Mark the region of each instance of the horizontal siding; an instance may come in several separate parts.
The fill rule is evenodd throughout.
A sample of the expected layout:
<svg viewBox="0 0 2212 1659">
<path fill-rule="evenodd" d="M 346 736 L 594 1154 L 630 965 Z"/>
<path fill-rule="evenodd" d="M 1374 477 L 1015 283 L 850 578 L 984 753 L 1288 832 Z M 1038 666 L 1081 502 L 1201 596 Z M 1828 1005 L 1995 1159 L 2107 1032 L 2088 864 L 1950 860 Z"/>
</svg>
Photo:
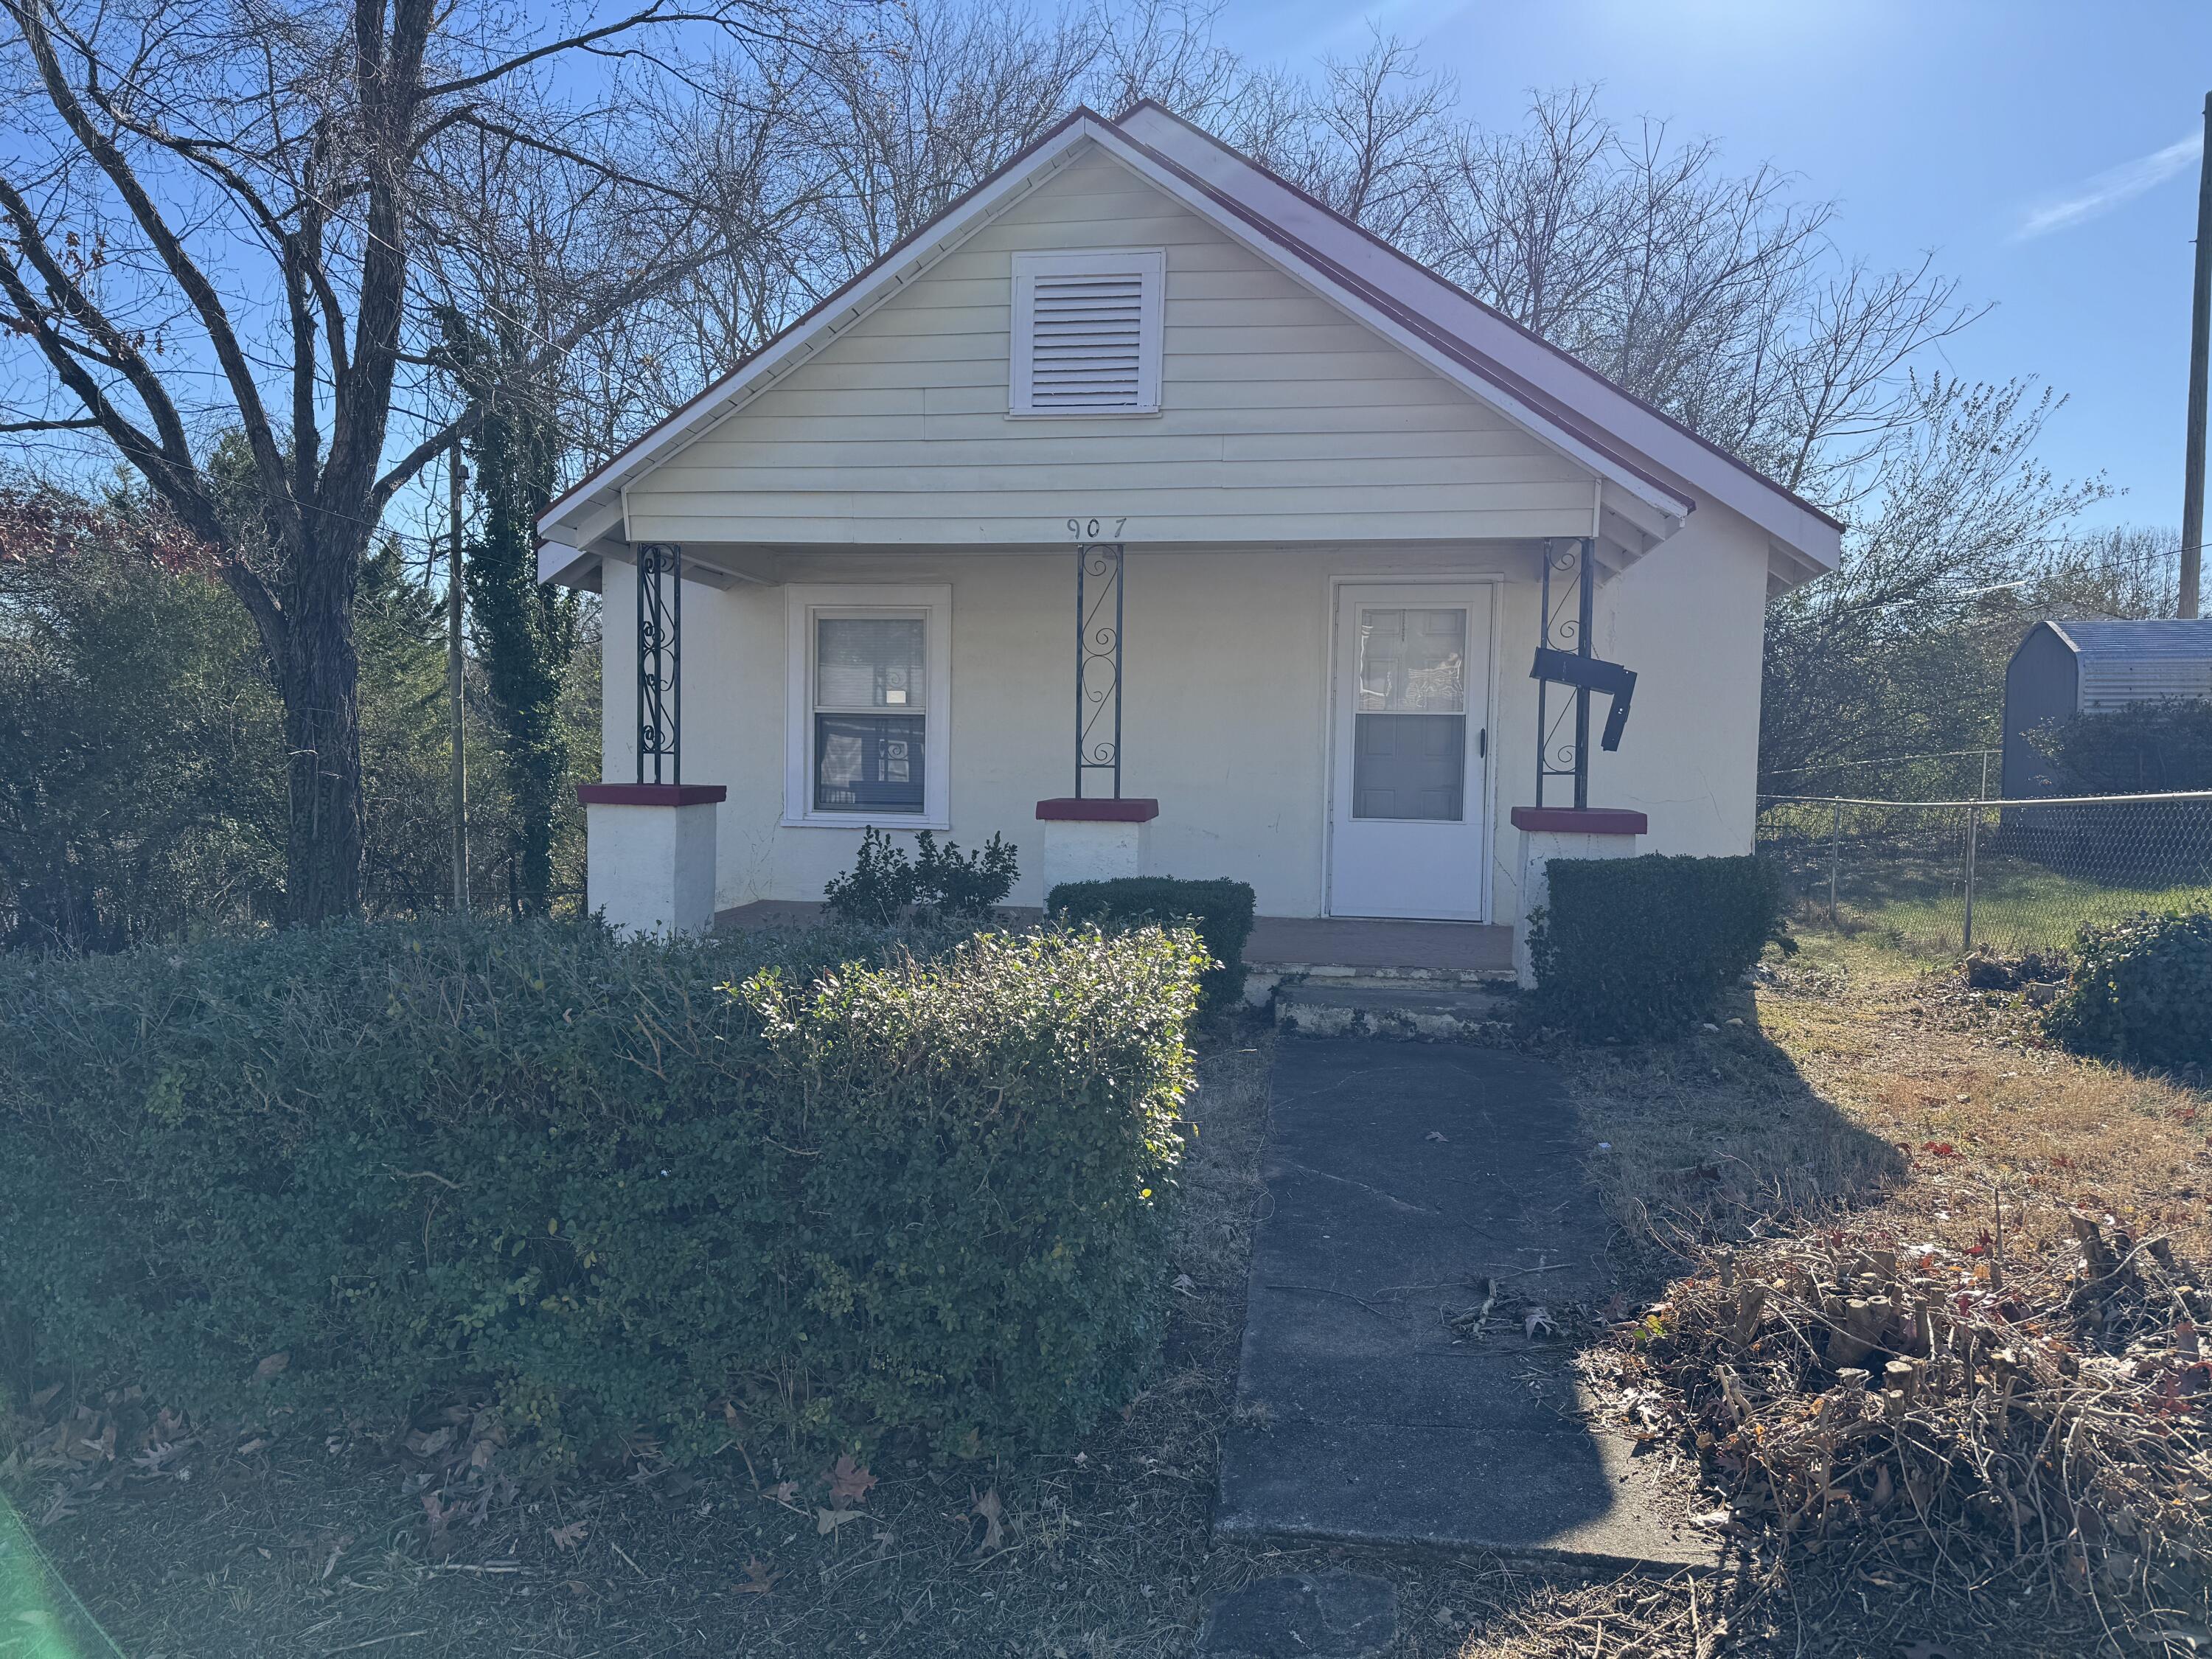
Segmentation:
<svg viewBox="0 0 2212 1659">
<path fill-rule="evenodd" d="M 1065 544 L 1067 517 L 1119 518 L 1126 501 L 1103 492 L 1069 491 L 1024 514 L 1000 509 L 964 520 L 945 512 L 941 497 L 915 502 L 872 504 L 869 516 L 844 516 L 836 504 L 811 499 L 798 514 L 781 517 L 754 513 L 708 519 L 632 514 L 631 533 L 641 540 L 793 547 L 849 544 L 867 547 L 1032 548 Z M 1167 546 L 1198 546 L 1211 543 L 1273 545 L 1536 539 L 1562 535 L 1587 505 L 1462 509 L 1447 512 L 1323 512 L 1300 502 L 1301 511 L 1281 513 L 1241 502 L 1189 515 L 1152 508 L 1127 517 L 1125 540 Z"/>
<path fill-rule="evenodd" d="M 1132 542 L 1520 538 L 1578 532 L 1589 524 L 1589 474 L 1226 238 L 1096 150 L 1074 162 L 749 404 L 630 487 L 632 536 L 718 543 L 1018 544 L 1060 538 L 1068 514 L 1126 516 Z M 1168 249 L 1161 413 L 1154 417 L 1007 417 L 1012 253 L 1092 246 Z"/>
<path fill-rule="evenodd" d="M 2080 699 L 2083 713 L 2104 713 L 2140 702 L 2212 697 L 2212 664 L 2169 659 L 2118 660 L 2084 658 L 2080 660 Z"/>
<path fill-rule="evenodd" d="M 1465 457 L 1455 462 L 1453 483 L 1438 485 L 1433 457 L 1342 459 L 1320 457 L 1267 460 L 1133 458 L 1071 465 L 1042 458 L 1030 464 L 996 460 L 957 465 L 934 456 L 908 466 L 848 461 L 835 465 L 738 466 L 690 470 L 668 469 L 654 497 L 656 512 L 716 510 L 722 496 L 735 489 L 751 502 L 777 493 L 834 492 L 901 494 L 982 492 L 1012 495 L 1032 488 L 1057 489 L 1075 471 L 1097 487 L 1150 493 L 1166 503 L 1187 490 L 1252 489 L 1275 492 L 1340 486 L 1389 486 L 1394 496 L 1427 491 L 1439 507 L 1449 508 L 1467 485 L 1489 485 L 1511 495 L 1534 490 L 1552 498 L 1556 485 L 1569 486 L 1570 498 L 1588 507 L 1589 489 L 1569 462 L 1554 462 L 1549 476 L 1532 475 L 1526 457 Z"/>
</svg>

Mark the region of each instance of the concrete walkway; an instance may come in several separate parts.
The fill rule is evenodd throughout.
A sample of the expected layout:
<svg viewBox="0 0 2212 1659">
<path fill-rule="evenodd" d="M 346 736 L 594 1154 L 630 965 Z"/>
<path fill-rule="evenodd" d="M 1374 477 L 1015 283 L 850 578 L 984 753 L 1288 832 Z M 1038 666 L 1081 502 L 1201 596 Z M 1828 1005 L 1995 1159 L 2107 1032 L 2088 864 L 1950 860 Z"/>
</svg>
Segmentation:
<svg viewBox="0 0 2212 1659">
<path fill-rule="evenodd" d="M 1714 1553 L 1622 1437 L 1600 1428 L 1573 1371 L 1574 1341 L 1528 1335 L 1524 1320 L 1534 1309 L 1597 1308 L 1612 1294 L 1602 1255 L 1609 1227 L 1578 1170 L 1571 1108 L 1552 1070 L 1517 1054 L 1447 1044 L 1389 1044 L 1350 1039 L 1285 1041 L 1278 1049 L 1263 1175 L 1270 1200 L 1255 1240 L 1235 1418 L 1225 1443 L 1216 1523 L 1223 1531 L 1484 1548 L 1612 1563 L 1705 1564 Z M 1469 1328 L 1493 1280 L 1498 1298 L 1479 1336 Z"/>
</svg>

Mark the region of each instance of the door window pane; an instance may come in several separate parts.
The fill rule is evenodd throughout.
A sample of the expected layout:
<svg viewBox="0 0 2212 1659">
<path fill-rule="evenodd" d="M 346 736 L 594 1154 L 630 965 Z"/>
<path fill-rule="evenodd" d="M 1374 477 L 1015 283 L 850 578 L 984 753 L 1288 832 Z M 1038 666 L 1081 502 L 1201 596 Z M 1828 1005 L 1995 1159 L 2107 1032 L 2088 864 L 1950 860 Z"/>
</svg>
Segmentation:
<svg viewBox="0 0 2212 1659">
<path fill-rule="evenodd" d="M 924 619 L 915 617 L 823 617 L 817 619 L 816 706 L 843 709 L 920 708 L 925 707 Z"/>
<path fill-rule="evenodd" d="M 818 714 L 815 715 L 814 809 L 820 811 L 920 814 L 924 811 L 924 722 L 910 716 Z"/>
<path fill-rule="evenodd" d="M 1465 608 L 1361 608 L 1358 613 L 1358 710 L 1362 713 L 1464 714 L 1467 629 Z"/>
<path fill-rule="evenodd" d="M 1360 713 L 1355 715 L 1352 817 L 1365 819 L 1407 819 L 1455 822 L 1463 820 L 1467 722 L 1464 714 Z"/>
</svg>

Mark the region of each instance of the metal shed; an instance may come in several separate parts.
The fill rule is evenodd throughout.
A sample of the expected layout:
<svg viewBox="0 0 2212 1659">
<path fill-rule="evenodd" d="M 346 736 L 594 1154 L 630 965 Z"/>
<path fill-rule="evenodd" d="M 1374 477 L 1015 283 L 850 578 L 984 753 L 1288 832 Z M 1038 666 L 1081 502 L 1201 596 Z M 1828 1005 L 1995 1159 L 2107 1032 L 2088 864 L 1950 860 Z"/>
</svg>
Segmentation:
<svg viewBox="0 0 2212 1659">
<path fill-rule="evenodd" d="M 2003 725 L 2002 793 L 2014 799 L 2054 793 L 2046 763 L 2027 736 L 2043 724 L 2149 701 L 2212 698 L 2212 620 L 2112 620 L 2042 621 L 2029 629 L 2007 668 Z"/>
</svg>

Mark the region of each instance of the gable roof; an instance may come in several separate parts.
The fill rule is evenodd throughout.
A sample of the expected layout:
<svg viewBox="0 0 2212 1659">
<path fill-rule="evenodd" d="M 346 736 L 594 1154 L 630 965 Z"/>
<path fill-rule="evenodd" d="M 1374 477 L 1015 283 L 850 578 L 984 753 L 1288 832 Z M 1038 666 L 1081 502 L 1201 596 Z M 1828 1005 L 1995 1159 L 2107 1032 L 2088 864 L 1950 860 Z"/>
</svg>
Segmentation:
<svg viewBox="0 0 2212 1659">
<path fill-rule="evenodd" d="M 1081 107 L 550 505 L 538 520 L 542 537 L 556 547 L 584 548 L 620 521 L 622 489 L 806 361 L 967 237 L 1056 172 L 1085 143 L 1095 143 L 1177 202 L 1616 488 L 1650 541 L 1669 536 L 1705 498 L 1724 505 L 1767 532 L 1777 576 L 1787 583 L 1834 568 L 1842 529 L 1838 521 L 1224 145 L 1153 104 L 1142 103 L 1114 122 Z"/>
<path fill-rule="evenodd" d="M 2169 619 L 2134 619 L 2050 620 L 2042 623 L 2084 660 L 2143 661 L 2201 661 L 2212 659 L 2212 620 Z"/>
</svg>

